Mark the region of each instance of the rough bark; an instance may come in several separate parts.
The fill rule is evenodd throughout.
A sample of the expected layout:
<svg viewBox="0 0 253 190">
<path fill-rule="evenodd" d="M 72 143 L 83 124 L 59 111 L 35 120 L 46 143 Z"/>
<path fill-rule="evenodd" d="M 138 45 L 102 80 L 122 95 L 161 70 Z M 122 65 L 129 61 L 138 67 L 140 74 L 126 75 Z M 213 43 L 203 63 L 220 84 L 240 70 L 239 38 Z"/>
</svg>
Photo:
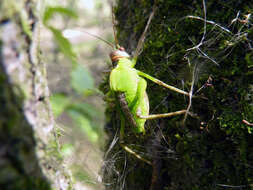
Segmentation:
<svg viewBox="0 0 253 190">
<path fill-rule="evenodd" d="M 124 142 L 148 159 L 153 160 L 153 168 L 137 159 L 132 155 L 123 151 L 117 143 L 113 146 L 120 126 L 118 111 L 115 106 L 107 106 L 107 116 L 110 121 L 106 126 L 106 130 L 109 135 L 108 150 L 105 156 L 104 181 L 109 184 L 107 189 L 167 189 L 185 189 L 220 189 L 229 188 L 252 189 L 253 181 L 253 148 L 252 127 L 242 120 L 253 122 L 252 89 L 253 80 L 252 71 L 253 60 L 252 47 L 252 18 L 247 17 L 252 11 L 252 4 L 236 0 L 228 1 L 206 1 L 205 5 L 202 1 L 167 1 L 157 0 L 157 9 L 145 41 L 145 45 L 136 65 L 138 69 L 179 88 L 190 91 L 194 80 L 193 91 L 200 98 L 193 98 L 190 110 L 195 116 L 188 115 L 184 123 L 184 116 L 179 116 L 147 123 L 145 136 L 136 136 L 131 131 L 131 125 L 126 129 Z M 134 49 L 147 21 L 149 15 L 152 10 L 153 2 L 148 0 L 119 0 L 114 12 L 118 21 L 117 30 L 120 44 L 130 52 Z M 162 113 L 180 110 L 187 108 L 190 102 L 188 98 L 170 91 L 148 81 L 148 92 L 151 110 L 155 113 Z M 101 86 L 102 91 L 107 92 L 109 88 L 106 80 Z M 206 6 L 207 21 L 204 22 L 204 10 Z"/>
<path fill-rule="evenodd" d="M 0 2 L 0 103 L 0 169 L 0 189 L 71 189 L 71 181 L 63 166 L 62 159 L 58 151 L 58 145 L 54 121 L 49 102 L 49 93 L 46 76 L 45 64 L 42 60 L 42 56 L 40 50 L 40 25 L 41 21 L 38 16 L 40 8 L 37 1 L 28 0 L 10 1 L 5 0 Z"/>
</svg>

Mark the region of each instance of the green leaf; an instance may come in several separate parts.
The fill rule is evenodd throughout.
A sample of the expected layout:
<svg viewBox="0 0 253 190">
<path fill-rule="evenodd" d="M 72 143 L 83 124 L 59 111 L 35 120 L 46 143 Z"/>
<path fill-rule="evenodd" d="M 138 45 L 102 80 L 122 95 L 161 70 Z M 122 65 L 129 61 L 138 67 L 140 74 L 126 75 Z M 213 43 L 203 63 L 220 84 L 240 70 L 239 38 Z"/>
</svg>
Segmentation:
<svg viewBox="0 0 253 190">
<path fill-rule="evenodd" d="M 49 26 L 48 27 L 51 31 L 52 32 L 57 43 L 62 53 L 69 58 L 74 62 L 76 61 L 76 57 L 77 57 L 75 53 L 72 48 L 72 46 L 68 39 L 67 39 L 63 36 L 61 31 L 53 27 Z"/>
<path fill-rule="evenodd" d="M 74 146 L 72 144 L 66 143 L 67 144 L 63 144 L 62 148 L 61 146 L 61 151 L 62 155 L 67 156 L 73 155 L 72 154 L 74 151 Z"/>
<path fill-rule="evenodd" d="M 90 90 L 94 90 L 94 82 L 93 78 L 90 73 L 88 69 L 78 64 L 78 65 L 75 66 L 71 73 L 71 84 L 74 90 L 79 93 L 82 94 L 86 94 L 90 92 L 92 91 Z"/>
<path fill-rule="evenodd" d="M 245 59 L 247 63 L 249 68 L 253 67 L 253 53 L 251 52 L 249 53 L 247 53 L 245 57 Z"/>
<path fill-rule="evenodd" d="M 26 12 L 27 11 L 23 10 L 21 12 L 21 22 L 22 28 L 25 33 L 30 39 L 32 39 L 32 35 L 31 26 L 28 21 L 28 17 Z"/>
<path fill-rule="evenodd" d="M 96 117 L 99 113 L 99 111 L 94 108 L 95 107 L 91 105 L 86 103 L 82 103 L 78 102 L 80 103 L 71 103 L 67 109 L 70 110 L 71 110 L 71 109 L 81 113 L 81 114 L 85 115 L 90 118 L 92 118 Z"/>
<path fill-rule="evenodd" d="M 91 125 L 90 120 L 85 117 L 80 113 L 73 110 L 69 110 L 68 113 L 76 124 L 81 130 L 81 131 L 85 133 L 90 141 L 94 143 L 98 141 L 98 134 L 93 128 Z"/>
<path fill-rule="evenodd" d="M 58 6 L 59 7 L 47 7 L 44 13 L 43 17 L 43 21 L 44 25 L 47 25 L 49 20 L 52 18 L 55 13 L 57 13 L 68 16 L 73 18 L 77 18 L 78 17 L 76 13 L 72 10 L 67 8 Z"/>
<path fill-rule="evenodd" d="M 85 181 L 86 184 L 94 185 L 93 181 L 95 180 L 91 177 L 89 172 L 85 170 L 81 169 L 84 167 L 79 165 L 75 165 L 73 166 L 72 167 L 75 179 L 78 179 L 80 181 Z"/>
<path fill-rule="evenodd" d="M 63 110 L 64 112 L 66 108 L 70 103 L 71 102 L 69 98 L 66 96 L 62 94 L 55 94 L 50 97 L 50 103 L 51 103 L 54 116 L 57 117 L 61 114 L 62 114 Z"/>
</svg>

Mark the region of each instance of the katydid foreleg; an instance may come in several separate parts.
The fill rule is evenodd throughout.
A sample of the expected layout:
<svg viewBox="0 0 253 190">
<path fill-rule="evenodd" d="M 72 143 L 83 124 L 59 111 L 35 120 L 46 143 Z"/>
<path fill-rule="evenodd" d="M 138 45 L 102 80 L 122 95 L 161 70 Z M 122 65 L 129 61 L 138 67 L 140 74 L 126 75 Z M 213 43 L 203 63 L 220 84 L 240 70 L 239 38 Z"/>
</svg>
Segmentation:
<svg viewBox="0 0 253 190">
<path fill-rule="evenodd" d="M 175 87 L 167 84 L 161 81 L 160 80 L 153 77 L 145 73 L 138 70 L 137 71 L 138 75 L 146 78 L 157 84 L 162 86 L 171 90 L 179 93 L 182 94 L 189 96 L 189 93 Z"/>
<path fill-rule="evenodd" d="M 185 114 L 187 110 L 182 110 L 174 112 L 160 114 L 144 115 L 141 113 L 141 109 L 138 109 L 136 112 L 136 114 L 139 118 L 147 120 L 150 119 L 155 119 L 169 117 L 178 115 Z M 146 78 L 156 83 L 157 84 L 167 88 L 176 92 L 180 93 L 181 94 L 188 95 L 190 94 L 186 92 L 173 86 L 167 84 L 145 73 L 137 70 L 138 75 Z M 146 89 L 144 89 L 144 91 L 138 93 L 140 94 L 139 97 L 141 99 L 145 98 L 144 95 L 145 93 L 146 95 Z M 144 79 L 140 77 L 143 81 Z"/>
</svg>

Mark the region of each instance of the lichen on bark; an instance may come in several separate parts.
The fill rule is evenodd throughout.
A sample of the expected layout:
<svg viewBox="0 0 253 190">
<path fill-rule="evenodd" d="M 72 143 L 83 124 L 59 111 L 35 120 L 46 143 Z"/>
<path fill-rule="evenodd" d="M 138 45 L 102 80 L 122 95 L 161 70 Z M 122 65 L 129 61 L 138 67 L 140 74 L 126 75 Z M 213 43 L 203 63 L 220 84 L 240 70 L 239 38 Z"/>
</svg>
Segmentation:
<svg viewBox="0 0 253 190">
<path fill-rule="evenodd" d="M 49 93 L 46 76 L 45 66 L 41 59 L 41 55 L 39 43 L 40 31 L 40 21 L 37 2 L 31 0 L 25 1 L 8 1 L 4 0 L 0 5 L 0 88 L 0 100 L 1 104 L 0 115 L 0 181 L 0 189 L 71 189 L 71 179 L 64 167 L 62 158 L 58 150 L 58 144 L 55 129 L 55 125 L 49 102 Z"/>
</svg>

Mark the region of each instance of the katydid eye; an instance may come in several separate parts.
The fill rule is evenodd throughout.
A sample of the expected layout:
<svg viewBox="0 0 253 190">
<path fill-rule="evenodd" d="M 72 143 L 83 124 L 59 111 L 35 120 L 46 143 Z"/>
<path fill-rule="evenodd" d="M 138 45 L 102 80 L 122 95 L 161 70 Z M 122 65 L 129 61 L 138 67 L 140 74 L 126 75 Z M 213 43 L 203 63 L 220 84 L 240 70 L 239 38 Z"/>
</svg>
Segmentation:
<svg viewBox="0 0 253 190">
<path fill-rule="evenodd" d="M 119 47 L 120 52 L 121 51 L 125 51 L 125 48 L 123 47 Z"/>
<path fill-rule="evenodd" d="M 128 53 L 122 50 L 118 49 L 119 50 L 112 51 L 110 54 L 110 56 L 112 61 L 116 61 L 120 58 L 129 58 L 130 57 Z"/>
</svg>

